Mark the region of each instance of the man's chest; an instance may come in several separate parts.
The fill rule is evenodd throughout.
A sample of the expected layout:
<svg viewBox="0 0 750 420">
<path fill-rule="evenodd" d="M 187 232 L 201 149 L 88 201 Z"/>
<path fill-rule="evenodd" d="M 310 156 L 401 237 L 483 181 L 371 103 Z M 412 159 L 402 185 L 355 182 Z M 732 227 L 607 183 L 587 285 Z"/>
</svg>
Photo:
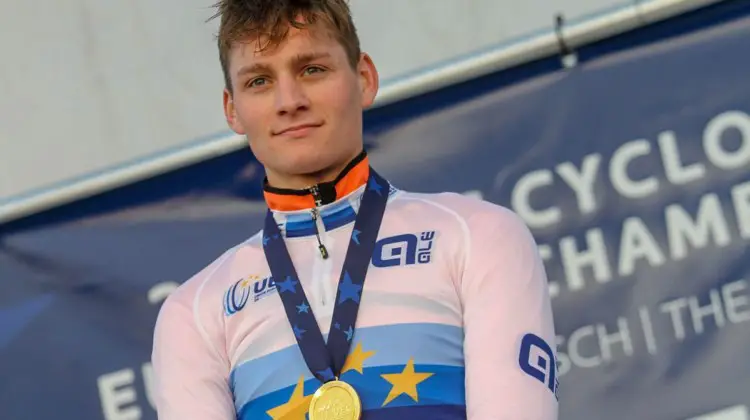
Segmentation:
<svg viewBox="0 0 750 420">
<path fill-rule="evenodd" d="M 355 328 L 348 332 L 351 338 L 349 356 L 341 373 L 341 379 L 349 382 L 361 392 L 365 408 L 374 407 L 448 403 L 461 405 L 463 401 L 463 336 L 460 298 L 451 268 L 436 250 L 433 232 L 388 236 L 377 244 L 363 289 Z M 232 362 L 231 384 L 238 412 L 272 415 L 274 407 L 288 407 L 289 402 L 303 402 L 320 384 L 310 373 L 298 346 L 278 293 L 281 288 L 268 273 L 249 274 L 244 281 L 228 289 L 224 299 L 225 306 L 227 349 Z M 331 325 L 342 265 L 340 261 L 316 259 L 300 263 L 299 279 L 322 333 L 326 336 L 330 329 L 338 329 L 341 325 Z"/>
</svg>

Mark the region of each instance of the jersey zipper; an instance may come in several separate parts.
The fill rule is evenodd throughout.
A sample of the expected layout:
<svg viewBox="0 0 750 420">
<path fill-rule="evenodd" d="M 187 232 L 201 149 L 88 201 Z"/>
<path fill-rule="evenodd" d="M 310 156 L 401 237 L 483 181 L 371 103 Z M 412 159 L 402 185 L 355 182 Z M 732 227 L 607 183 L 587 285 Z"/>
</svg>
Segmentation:
<svg viewBox="0 0 750 420">
<path fill-rule="evenodd" d="M 324 231 L 324 228 L 317 207 L 322 206 L 322 199 L 320 195 L 319 188 L 316 186 L 311 186 L 310 190 L 315 202 L 316 207 L 311 210 L 313 222 L 315 226 L 315 232 L 316 238 L 318 242 L 318 248 L 321 255 L 323 259 L 327 259 L 329 256 L 328 250 L 322 242 L 320 235 L 321 227 Z"/>
<path fill-rule="evenodd" d="M 312 186 L 309 189 L 314 199 L 316 207 L 311 209 L 312 220 L 314 225 L 315 233 L 318 245 L 317 246 L 321 259 L 316 259 L 313 269 L 313 283 L 319 291 L 321 305 L 325 308 L 329 301 L 328 296 L 333 293 L 330 283 L 329 274 L 330 269 L 329 252 L 322 239 L 321 235 L 325 233 L 325 227 L 318 208 L 324 204 L 318 186 Z M 335 300 L 335 297 L 330 298 Z"/>
</svg>

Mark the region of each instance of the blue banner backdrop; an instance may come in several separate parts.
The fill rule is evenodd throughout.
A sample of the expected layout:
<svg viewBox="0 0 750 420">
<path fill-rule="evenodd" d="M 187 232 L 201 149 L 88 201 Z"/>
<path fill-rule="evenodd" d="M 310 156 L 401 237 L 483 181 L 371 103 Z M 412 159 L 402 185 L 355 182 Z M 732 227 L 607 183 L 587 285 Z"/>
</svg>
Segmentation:
<svg viewBox="0 0 750 420">
<path fill-rule="evenodd" d="M 555 311 L 559 353 L 561 419 L 591 420 L 608 419 L 750 419 L 750 363 L 746 363 L 750 337 L 750 132 L 750 1 L 729 1 L 579 49 L 579 66 L 565 70 L 556 56 L 373 110 L 366 115 L 366 141 L 375 166 L 400 188 L 424 192 L 448 190 L 477 195 L 515 209 L 532 228 L 546 262 Z M 0 226 L 0 416 L 4 419 L 155 419 L 149 388 L 152 329 L 161 301 L 178 285 L 226 249 L 260 230 L 264 209 L 259 185 L 264 172 L 246 149 L 158 177 Z"/>
</svg>

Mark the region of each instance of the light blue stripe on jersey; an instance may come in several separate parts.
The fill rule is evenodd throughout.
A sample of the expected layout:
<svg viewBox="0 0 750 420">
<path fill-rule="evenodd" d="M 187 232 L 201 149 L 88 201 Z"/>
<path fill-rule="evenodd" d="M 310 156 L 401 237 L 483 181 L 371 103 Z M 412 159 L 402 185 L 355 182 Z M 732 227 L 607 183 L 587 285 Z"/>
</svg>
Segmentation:
<svg viewBox="0 0 750 420">
<path fill-rule="evenodd" d="M 333 211 L 329 214 L 324 214 L 322 219 L 324 223 L 326 230 L 332 230 L 356 220 L 356 214 L 354 210 L 351 206 L 347 205 Z"/>
<path fill-rule="evenodd" d="M 344 200 L 328 205 L 322 210 L 320 215 L 326 230 L 330 231 L 355 221 L 357 215 L 354 206 L 359 204 L 355 202 L 361 196 L 355 195 Z M 301 212 L 287 215 L 285 221 L 279 227 L 287 237 L 294 238 L 314 235 L 318 232 L 310 212 Z M 390 185 L 389 192 L 389 199 L 396 194 L 399 190 Z"/>
<path fill-rule="evenodd" d="M 332 230 L 354 221 L 356 217 L 356 213 L 350 203 L 346 199 L 340 203 L 336 203 L 324 209 L 320 215 L 326 230 Z M 287 237 L 293 238 L 313 235 L 318 231 L 313 220 L 311 213 L 306 212 L 304 213 L 287 215 L 284 227 Z"/>
<path fill-rule="evenodd" d="M 351 346 L 351 352 L 361 342 L 363 352 L 374 351 L 371 357 L 365 359 L 362 367 L 403 366 L 412 358 L 417 365 L 431 365 L 463 367 L 463 330 L 456 326 L 432 323 L 410 323 L 356 329 Z M 231 373 L 230 382 L 234 396 L 235 405 L 238 410 L 249 402 L 264 395 L 296 384 L 300 376 L 304 376 L 306 381 L 313 378 L 296 344 L 262 357 L 240 363 Z"/>
<path fill-rule="evenodd" d="M 441 406 L 460 407 L 465 405 L 465 372 L 463 367 L 453 366 L 425 365 L 414 365 L 415 372 L 430 374 L 416 385 L 417 397 L 416 401 L 403 392 L 385 404 L 390 393 L 394 388 L 393 384 L 386 380 L 382 375 L 402 373 L 404 365 L 396 366 L 369 367 L 364 369 L 362 374 L 355 371 L 349 371 L 343 374 L 341 379 L 354 387 L 361 399 L 363 409 L 367 414 L 386 408 L 430 406 L 435 407 Z M 251 401 L 237 409 L 238 419 L 243 420 L 251 420 L 270 419 L 268 411 L 289 401 L 296 387 L 296 383 L 291 386 L 262 396 Z M 321 384 L 316 378 L 306 380 L 303 386 L 305 396 L 313 394 Z"/>
<path fill-rule="evenodd" d="M 295 214 L 287 216 L 285 225 L 284 227 L 287 237 L 299 237 L 311 235 L 315 235 L 316 229 L 315 225 L 310 214 L 302 213 L 304 214 Z"/>
</svg>

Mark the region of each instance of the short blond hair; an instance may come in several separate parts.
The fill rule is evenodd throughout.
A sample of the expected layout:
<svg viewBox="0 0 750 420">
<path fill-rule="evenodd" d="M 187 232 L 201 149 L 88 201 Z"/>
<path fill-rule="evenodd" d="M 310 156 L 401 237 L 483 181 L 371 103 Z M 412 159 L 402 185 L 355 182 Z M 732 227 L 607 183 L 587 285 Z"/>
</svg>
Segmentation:
<svg viewBox="0 0 750 420">
<path fill-rule="evenodd" d="M 267 44 L 259 47 L 259 51 L 279 45 L 285 38 L 291 26 L 300 29 L 321 22 L 329 29 L 332 35 L 343 47 L 351 67 L 356 69 L 361 52 L 359 39 L 351 15 L 350 9 L 346 0 L 221 0 L 214 5 L 218 12 L 208 20 L 220 17 L 220 24 L 217 38 L 220 61 L 227 89 L 232 92 L 231 78 L 229 72 L 229 53 L 234 44 L 250 38 L 262 37 L 267 40 Z"/>
</svg>

